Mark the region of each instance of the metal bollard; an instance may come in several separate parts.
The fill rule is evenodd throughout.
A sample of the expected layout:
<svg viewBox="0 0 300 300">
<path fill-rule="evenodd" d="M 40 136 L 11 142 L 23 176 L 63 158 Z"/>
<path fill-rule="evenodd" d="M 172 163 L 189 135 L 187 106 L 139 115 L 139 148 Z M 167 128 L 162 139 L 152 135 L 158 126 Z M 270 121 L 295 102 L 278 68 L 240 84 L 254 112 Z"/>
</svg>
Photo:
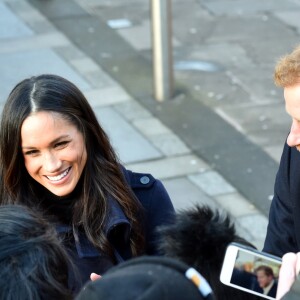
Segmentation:
<svg viewBox="0 0 300 300">
<path fill-rule="evenodd" d="M 172 98 L 173 94 L 173 60 L 172 45 L 171 4 L 171 0 L 151 0 L 151 10 L 152 32 L 153 66 L 153 74 L 154 96 L 156 100 L 161 101 Z"/>
</svg>

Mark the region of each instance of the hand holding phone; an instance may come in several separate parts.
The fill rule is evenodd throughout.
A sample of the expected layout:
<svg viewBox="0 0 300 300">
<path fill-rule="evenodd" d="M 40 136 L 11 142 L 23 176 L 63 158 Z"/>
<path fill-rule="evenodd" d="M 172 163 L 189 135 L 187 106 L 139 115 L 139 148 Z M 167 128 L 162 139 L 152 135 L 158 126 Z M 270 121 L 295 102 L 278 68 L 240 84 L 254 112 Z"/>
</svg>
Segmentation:
<svg viewBox="0 0 300 300">
<path fill-rule="evenodd" d="M 279 272 L 281 265 L 281 258 L 265 253 L 256 250 L 238 243 L 231 243 L 227 248 L 224 259 L 220 277 L 222 283 L 247 292 L 269 299 L 275 299 L 277 290 Z"/>
</svg>

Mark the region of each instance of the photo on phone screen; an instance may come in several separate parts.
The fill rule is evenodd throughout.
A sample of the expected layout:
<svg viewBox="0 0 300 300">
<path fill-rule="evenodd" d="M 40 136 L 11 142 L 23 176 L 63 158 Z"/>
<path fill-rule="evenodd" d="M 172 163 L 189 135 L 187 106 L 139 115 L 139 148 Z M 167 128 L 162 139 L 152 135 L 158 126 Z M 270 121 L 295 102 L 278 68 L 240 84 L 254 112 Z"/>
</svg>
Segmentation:
<svg viewBox="0 0 300 300">
<path fill-rule="evenodd" d="M 272 255 L 255 250 L 236 243 L 232 243 L 228 247 L 226 252 L 220 277 L 221 282 L 225 284 L 268 299 L 275 299 L 277 290 L 279 272 L 281 265 L 281 259 Z"/>
</svg>

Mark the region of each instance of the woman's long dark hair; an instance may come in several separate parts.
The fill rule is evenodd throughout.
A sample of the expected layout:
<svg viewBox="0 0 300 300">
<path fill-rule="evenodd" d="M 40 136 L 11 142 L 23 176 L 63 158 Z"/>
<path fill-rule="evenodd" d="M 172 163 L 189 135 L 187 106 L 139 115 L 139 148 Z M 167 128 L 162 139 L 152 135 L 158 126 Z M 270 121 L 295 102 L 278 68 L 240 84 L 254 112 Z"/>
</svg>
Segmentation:
<svg viewBox="0 0 300 300">
<path fill-rule="evenodd" d="M 58 238 L 54 227 L 49 224 L 42 216 L 26 207 L 18 205 L 1 205 L 0 211 L 0 299 L 13 300 L 44 300 L 57 299 L 68 300 L 72 299 L 71 293 L 68 289 L 68 267 L 71 263 L 67 255 Z"/>
<path fill-rule="evenodd" d="M 33 112 L 48 111 L 57 113 L 77 127 L 84 137 L 87 154 L 87 161 L 82 176 L 83 187 L 80 198 L 75 204 L 73 218 L 73 225 L 82 225 L 90 241 L 98 248 L 112 256 L 112 248 L 103 230 L 103 226 L 108 216 L 107 196 L 115 197 L 131 224 L 131 234 L 130 239 L 132 255 L 135 256 L 142 253 L 144 249 L 144 241 L 141 224 L 139 222 L 139 217 L 141 206 L 126 183 L 119 164 L 118 159 L 111 145 L 108 137 L 100 125 L 90 105 L 82 93 L 74 84 L 59 76 L 46 74 L 24 80 L 17 84 L 10 94 L 3 109 L 0 132 L 0 203 L 5 204 L 14 203 L 24 204 L 35 207 L 38 196 L 35 180 L 30 177 L 26 169 L 21 149 L 21 127 L 25 119 Z"/>
</svg>

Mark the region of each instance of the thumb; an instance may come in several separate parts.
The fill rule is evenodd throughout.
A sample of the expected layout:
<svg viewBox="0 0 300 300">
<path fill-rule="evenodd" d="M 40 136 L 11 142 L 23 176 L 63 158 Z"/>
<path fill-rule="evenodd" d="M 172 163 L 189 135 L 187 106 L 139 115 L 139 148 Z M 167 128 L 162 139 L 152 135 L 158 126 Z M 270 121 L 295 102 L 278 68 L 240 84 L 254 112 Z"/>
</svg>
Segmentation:
<svg viewBox="0 0 300 300">
<path fill-rule="evenodd" d="M 277 292 L 276 299 L 281 299 L 290 289 L 292 285 L 295 280 L 296 270 L 297 257 L 295 253 L 286 253 L 282 258 L 282 265 L 279 272 L 279 279 Z"/>
</svg>

